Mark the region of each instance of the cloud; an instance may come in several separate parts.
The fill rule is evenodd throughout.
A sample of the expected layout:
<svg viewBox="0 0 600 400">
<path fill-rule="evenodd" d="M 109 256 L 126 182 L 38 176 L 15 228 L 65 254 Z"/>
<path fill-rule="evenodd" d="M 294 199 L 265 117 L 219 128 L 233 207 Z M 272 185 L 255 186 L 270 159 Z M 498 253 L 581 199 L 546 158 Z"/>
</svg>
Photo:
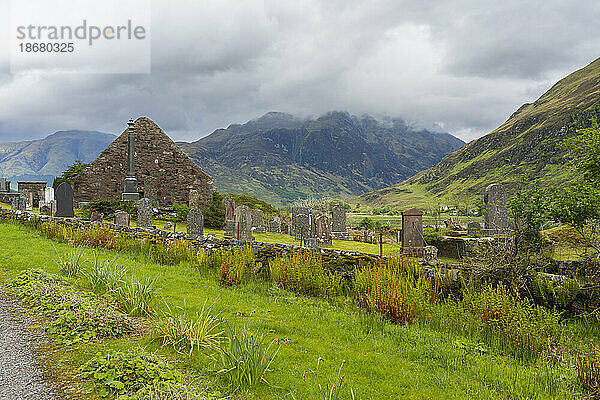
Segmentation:
<svg viewBox="0 0 600 400">
<path fill-rule="evenodd" d="M 176 140 L 195 140 L 222 126 L 246 121 L 273 110 L 305 116 L 336 110 L 373 114 L 377 117 L 396 117 L 425 126 L 438 125 L 465 140 L 473 139 L 494 129 L 523 103 L 533 101 L 558 79 L 597 58 L 600 32 L 594 29 L 593 17 L 598 14 L 600 5 L 592 1 L 563 1 L 527 2 L 511 0 L 496 3 L 476 1 L 334 1 L 330 0 L 284 1 L 156 1 L 152 2 L 152 73 L 135 75 L 7 73 L 8 54 L 0 41 L 0 141 L 38 138 L 62 129 L 88 129 L 117 133 L 123 130 L 129 118 L 145 115 L 153 119 Z"/>
</svg>

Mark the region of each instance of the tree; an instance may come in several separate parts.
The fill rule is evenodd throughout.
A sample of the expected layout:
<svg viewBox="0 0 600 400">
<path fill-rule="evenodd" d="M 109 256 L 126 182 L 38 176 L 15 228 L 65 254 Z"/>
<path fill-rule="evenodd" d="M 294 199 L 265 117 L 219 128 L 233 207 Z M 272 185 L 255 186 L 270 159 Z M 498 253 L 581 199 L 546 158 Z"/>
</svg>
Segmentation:
<svg viewBox="0 0 600 400">
<path fill-rule="evenodd" d="M 539 181 L 532 182 L 525 177 L 523 177 L 514 195 L 508 203 L 508 209 L 514 220 L 517 250 L 538 249 L 543 245 L 543 239 L 541 233 L 542 225 L 550 218 L 551 191 L 547 188 L 542 188 Z"/>
<path fill-rule="evenodd" d="M 55 178 L 52 186 L 56 189 L 62 182 L 66 182 L 71 183 L 71 179 L 79 174 L 83 169 L 89 165 L 77 159 L 74 163 L 68 166 L 67 170 L 64 171 L 61 176 Z"/>
<path fill-rule="evenodd" d="M 578 130 L 576 136 L 566 139 L 561 143 L 561 147 L 566 150 L 565 158 L 571 162 L 578 170 L 582 172 L 584 180 L 593 183 L 600 183 L 600 129 L 596 120 L 591 120 L 591 127 Z"/>
</svg>

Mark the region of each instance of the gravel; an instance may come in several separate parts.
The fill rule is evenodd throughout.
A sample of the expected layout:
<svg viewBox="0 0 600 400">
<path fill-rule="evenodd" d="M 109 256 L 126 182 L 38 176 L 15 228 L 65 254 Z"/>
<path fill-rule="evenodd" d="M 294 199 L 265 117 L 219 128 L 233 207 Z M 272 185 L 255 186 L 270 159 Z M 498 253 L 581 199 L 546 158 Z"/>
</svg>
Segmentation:
<svg viewBox="0 0 600 400">
<path fill-rule="evenodd" d="M 56 398 L 49 384 L 44 379 L 40 370 L 36 364 L 33 349 L 46 339 L 34 320 L 28 317 L 25 309 L 20 302 L 6 295 L 0 290 L 0 400 L 44 400 Z"/>
</svg>

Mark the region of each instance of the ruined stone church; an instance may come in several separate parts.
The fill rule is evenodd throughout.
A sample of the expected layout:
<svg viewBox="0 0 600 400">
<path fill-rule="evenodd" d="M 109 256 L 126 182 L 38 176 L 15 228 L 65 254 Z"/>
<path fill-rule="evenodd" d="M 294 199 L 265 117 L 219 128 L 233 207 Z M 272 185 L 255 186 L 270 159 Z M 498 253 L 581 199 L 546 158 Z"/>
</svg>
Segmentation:
<svg viewBox="0 0 600 400">
<path fill-rule="evenodd" d="M 146 117 L 140 117 L 134 123 L 134 154 L 135 176 L 137 178 L 140 197 L 147 197 L 163 205 L 170 205 L 174 203 L 188 203 L 190 189 L 198 190 L 202 202 L 212 201 L 213 189 L 213 180 L 174 143 L 157 124 Z M 120 199 L 124 188 L 124 180 L 128 171 L 128 132 L 126 130 L 116 139 L 90 164 L 71 181 L 74 192 L 74 200 L 78 202 L 99 199 Z"/>
</svg>

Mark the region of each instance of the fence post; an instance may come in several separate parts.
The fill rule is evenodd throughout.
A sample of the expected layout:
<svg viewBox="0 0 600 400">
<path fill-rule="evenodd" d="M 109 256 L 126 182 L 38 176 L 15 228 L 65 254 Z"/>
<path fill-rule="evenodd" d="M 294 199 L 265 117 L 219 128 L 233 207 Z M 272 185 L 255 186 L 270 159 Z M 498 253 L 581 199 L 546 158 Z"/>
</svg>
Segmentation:
<svg viewBox="0 0 600 400">
<path fill-rule="evenodd" d="M 174 222 L 173 233 L 177 232 L 176 231 L 177 221 L 177 213 L 175 216 Z"/>
<path fill-rule="evenodd" d="M 379 235 L 380 258 L 382 258 L 383 254 L 383 248 L 382 237 L 383 235 L 381 231 Z"/>
<path fill-rule="evenodd" d="M 303 247 L 303 227 L 299 228 L 301 229 L 300 242 L 300 246 Z"/>
</svg>

